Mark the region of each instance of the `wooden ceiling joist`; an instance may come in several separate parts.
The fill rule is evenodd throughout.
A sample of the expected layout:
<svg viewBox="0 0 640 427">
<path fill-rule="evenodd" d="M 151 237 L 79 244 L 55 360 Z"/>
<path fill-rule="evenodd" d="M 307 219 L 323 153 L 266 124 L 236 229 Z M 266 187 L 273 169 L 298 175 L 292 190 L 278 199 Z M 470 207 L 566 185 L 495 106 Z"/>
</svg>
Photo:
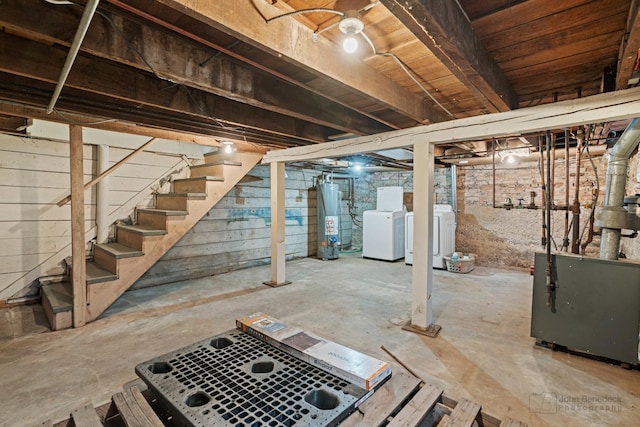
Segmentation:
<svg viewBox="0 0 640 427">
<path fill-rule="evenodd" d="M 272 112 L 208 93 L 178 85 L 170 85 L 149 75 L 133 72 L 127 67 L 104 61 L 96 61 L 80 55 L 74 63 L 74 67 L 67 80 L 66 87 L 106 96 L 143 105 L 160 108 L 172 113 L 187 114 L 204 121 L 216 121 L 229 125 L 241 124 L 246 127 L 269 133 L 285 135 L 296 135 L 302 139 L 317 142 L 325 142 L 328 135 L 335 133 L 335 129 L 323 127 L 288 116 Z M 0 71 L 50 83 L 55 83 L 66 56 L 65 50 L 33 42 L 5 33 L 0 34 Z M 38 61 L 42 57 L 49 58 L 46 62 Z M 19 55 L 18 52 L 29 52 L 29 55 Z"/>
<path fill-rule="evenodd" d="M 267 24 L 250 1 L 238 0 L 204 2 L 197 0 L 157 0 L 161 3 L 215 28 L 223 30 L 244 42 L 283 58 L 317 75 L 327 76 L 337 84 L 352 89 L 377 100 L 384 105 L 421 123 L 432 121 L 434 115 L 440 116 L 440 112 L 435 113 L 424 101 L 422 96 L 411 93 L 390 79 L 380 74 L 360 61 L 349 61 L 337 46 L 322 37 L 314 41 L 313 31 L 294 19 L 280 19 Z M 272 6 L 266 0 L 253 0 L 254 5 L 270 16 L 274 16 L 282 13 L 279 9 Z"/>
<path fill-rule="evenodd" d="M 372 134 L 388 130 L 389 127 L 313 93 L 240 65 L 211 49 L 205 48 L 185 38 L 156 27 L 147 25 L 102 10 L 94 19 L 82 45 L 82 51 L 103 59 L 127 65 L 146 72 L 151 72 L 169 84 L 177 83 L 270 111 L 291 116 L 320 125 L 358 134 Z M 65 46 L 70 46 L 70 36 L 78 24 L 78 17 L 68 13 L 68 6 L 54 6 L 45 2 L 30 3 L 17 0 L 7 0 L 7 13 L 0 14 L 0 25 L 18 31 L 28 37 Z M 103 85 L 119 86 L 120 82 L 116 78 L 103 81 Z"/>
<path fill-rule="evenodd" d="M 488 112 L 508 111 L 518 106 L 516 93 L 492 57 L 480 42 L 467 18 L 456 2 L 450 1 L 420 0 L 382 0 L 383 4 L 425 45 L 431 50 L 434 54 L 459 80 L 463 82 L 486 108 Z"/>
<path fill-rule="evenodd" d="M 640 87 L 621 91 L 611 92 L 578 99 L 548 104 L 506 112 L 484 115 L 389 132 L 373 136 L 361 137 L 345 140 L 268 152 L 262 160 L 266 163 L 310 160 L 325 157 L 337 157 L 427 143 L 440 144 L 484 139 L 506 135 L 523 134 L 552 129 L 576 126 L 592 123 L 640 117 Z"/>
</svg>

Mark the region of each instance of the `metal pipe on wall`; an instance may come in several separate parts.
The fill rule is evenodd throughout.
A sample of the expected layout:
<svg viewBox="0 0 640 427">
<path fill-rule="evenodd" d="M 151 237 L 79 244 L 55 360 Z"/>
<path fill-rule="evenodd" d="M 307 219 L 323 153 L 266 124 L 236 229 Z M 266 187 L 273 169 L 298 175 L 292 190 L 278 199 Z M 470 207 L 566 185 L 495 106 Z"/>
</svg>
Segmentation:
<svg viewBox="0 0 640 427">
<path fill-rule="evenodd" d="M 580 217 L 580 202 L 579 197 L 581 162 L 581 154 L 584 135 L 583 128 L 578 128 L 577 133 L 576 160 L 576 174 L 574 200 L 572 210 L 572 214 L 573 229 L 571 243 L 571 253 L 578 254 L 579 252 L 579 239 Z"/>
<path fill-rule="evenodd" d="M 564 232 L 562 245 L 562 249 L 568 250 L 569 246 L 569 241 L 568 237 L 569 231 L 569 196 L 570 192 L 569 185 L 569 176 L 570 178 L 569 169 L 569 129 L 565 127 L 564 134 L 564 139 L 565 173 L 565 206 L 568 209 L 565 211 L 564 226 Z"/>
<path fill-rule="evenodd" d="M 99 0 L 89 0 L 85 8 L 64 65 L 59 77 L 54 93 L 45 113 L 50 114 L 53 110 L 64 85 L 79 51 L 83 40 L 98 6 Z"/>
<path fill-rule="evenodd" d="M 107 176 L 96 184 L 96 211 L 97 243 L 101 244 L 108 242 L 110 224 L 108 219 L 109 217 L 109 177 Z M 104 173 L 109 167 L 109 146 L 102 144 L 97 146 L 97 159 L 98 175 Z"/>
<path fill-rule="evenodd" d="M 457 216 L 457 166 L 452 164 L 450 168 L 451 170 L 451 204 L 454 212 Z"/>
<path fill-rule="evenodd" d="M 539 166 L 541 177 L 541 197 L 543 210 L 542 213 L 542 225 L 541 229 L 542 235 L 541 239 L 541 243 L 544 247 L 547 242 L 546 234 L 545 213 L 545 209 L 547 205 L 545 179 L 545 173 L 543 145 L 542 139 L 540 135 L 538 136 L 539 160 Z"/>
<path fill-rule="evenodd" d="M 640 119 L 636 118 L 632 120 L 610 152 L 606 178 L 605 196 L 603 206 L 599 211 L 599 215 L 603 221 L 601 236 L 600 258 L 612 260 L 618 259 L 618 255 L 620 247 L 621 228 L 617 228 L 617 224 L 608 223 L 605 219 L 614 218 L 620 215 L 626 215 L 626 211 L 623 207 L 627 176 L 628 162 L 630 156 L 640 142 Z"/>
<path fill-rule="evenodd" d="M 552 304 L 552 294 L 555 288 L 555 286 L 551 279 L 552 279 L 552 268 L 551 245 L 551 233 L 550 229 L 551 217 L 551 191 L 547 190 L 546 192 L 546 202 L 545 206 L 546 218 L 546 228 L 547 232 L 546 245 L 546 304 L 550 308 Z M 547 189 L 552 185 L 551 176 L 551 154 L 550 150 L 551 140 L 552 139 L 549 130 L 546 133 L 546 151 L 547 155 L 546 162 L 547 160 L 546 169 L 546 185 Z"/>
</svg>

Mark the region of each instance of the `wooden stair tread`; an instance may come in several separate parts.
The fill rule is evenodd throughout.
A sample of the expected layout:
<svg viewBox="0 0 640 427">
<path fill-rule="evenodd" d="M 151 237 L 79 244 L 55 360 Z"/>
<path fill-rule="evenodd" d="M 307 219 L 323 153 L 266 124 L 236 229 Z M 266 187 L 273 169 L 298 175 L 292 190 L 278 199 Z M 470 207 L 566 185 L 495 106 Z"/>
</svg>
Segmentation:
<svg viewBox="0 0 640 427">
<path fill-rule="evenodd" d="M 207 197 L 207 193 L 196 193 L 190 192 L 192 193 L 160 193 L 156 194 L 156 197 L 184 197 L 197 199 L 198 198 L 205 198 Z"/>
<path fill-rule="evenodd" d="M 142 209 L 137 209 L 138 212 L 142 212 L 152 214 L 168 216 L 184 216 L 188 214 L 188 212 L 187 211 L 177 210 L 167 210 L 148 208 L 140 208 Z"/>
<path fill-rule="evenodd" d="M 94 250 L 101 250 L 106 252 L 118 259 L 125 258 L 143 256 L 143 252 L 116 242 L 112 242 L 114 243 L 99 244 L 94 247 Z"/>
<path fill-rule="evenodd" d="M 73 310 L 73 301 L 71 283 L 69 282 L 58 282 L 44 285 L 41 286 L 41 290 L 43 294 L 43 297 L 46 297 L 52 309 L 53 313 L 56 313 Z"/>
<path fill-rule="evenodd" d="M 117 276 L 114 274 L 99 266 L 93 261 L 86 262 L 86 280 L 87 284 L 93 284 L 103 282 L 116 280 Z"/>
<path fill-rule="evenodd" d="M 196 177 L 184 178 L 176 179 L 173 181 L 174 183 L 178 182 L 197 181 L 199 180 L 204 181 L 224 181 L 224 177 L 222 176 L 199 176 L 201 177 Z"/>
<path fill-rule="evenodd" d="M 243 164 L 242 163 L 238 161 L 224 160 L 218 160 L 216 161 L 208 162 L 203 164 L 191 166 L 191 169 L 197 168 L 201 168 L 215 166 L 223 165 L 232 166 L 240 166 Z"/>
<path fill-rule="evenodd" d="M 130 231 L 130 232 L 146 236 L 167 235 L 167 230 L 157 229 L 142 225 L 118 225 L 117 227 L 118 229 Z"/>
</svg>

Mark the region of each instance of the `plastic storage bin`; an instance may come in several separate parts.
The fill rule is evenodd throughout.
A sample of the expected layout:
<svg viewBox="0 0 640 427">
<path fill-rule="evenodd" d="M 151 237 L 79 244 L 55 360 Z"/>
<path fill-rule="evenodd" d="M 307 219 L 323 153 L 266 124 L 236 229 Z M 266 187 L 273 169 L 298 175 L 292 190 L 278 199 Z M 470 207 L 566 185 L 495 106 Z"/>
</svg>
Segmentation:
<svg viewBox="0 0 640 427">
<path fill-rule="evenodd" d="M 445 261 L 447 270 L 451 272 L 462 273 L 467 273 L 473 270 L 477 256 L 476 254 L 470 253 L 468 254 L 462 254 L 462 256 L 459 255 L 457 261 L 452 261 L 452 254 L 447 255 L 449 256 L 444 256 Z"/>
</svg>

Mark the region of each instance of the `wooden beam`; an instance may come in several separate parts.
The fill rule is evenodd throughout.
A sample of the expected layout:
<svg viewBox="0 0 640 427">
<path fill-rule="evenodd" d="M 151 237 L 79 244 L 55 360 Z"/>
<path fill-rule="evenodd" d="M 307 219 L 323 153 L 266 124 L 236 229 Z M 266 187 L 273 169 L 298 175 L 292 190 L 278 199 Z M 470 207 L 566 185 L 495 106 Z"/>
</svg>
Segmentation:
<svg viewBox="0 0 640 427">
<path fill-rule="evenodd" d="M 489 112 L 508 111 L 518 107 L 518 99 L 515 91 L 493 58 L 479 40 L 458 2 L 435 0 L 382 0 L 383 3 L 421 42 L 431 50 L 434 54 L 477 98 Z"/>
<path fill-rule="evenodd" d="M 86 273 L 84 215 L 84 194 L 83 171 L 83 147 L 82 126 L 70 125 L 69 130 L 70 152 L 70 171 L 71 201 L 72 245 L 72 256 L 73 322 L 73 327 L 82 327 L 86 322 L 87 295 L 86 290 Z"/>
<path fill-rule="evenodd" d="M 391 128 L 344 106 L 328 100 L 324 97 L 249 68 L 193 41 L 152 25 L 147 25 L 101 10 L 101 16 L 97 16 L 86 35 L 82 45 L 82 51 L 112 61 L 155 74 L 156 85 L 162 83 L 163 88 L 143 89 L 147 92 L 170 89 L 176 83 L 207 92 L 242 103 L 323 126 L 358 134 L 370 134 L 385 131 Z M 17 0 L 7 0 L 3 4 L 3 13 L 0 17 L 0 25 L 12 29 L 35 39 L 66 46 L 71 43 L 64 35 L 76 28 L 78 19 L 64 7 L 50 5 L 45 2 L 25 2 Z M 121 93 L 123 89 L 135 90 L 138 95 L 149 96 L 136 86 L 142 82 L 125 83 L 121 78 L 123 71 L 110 75 L 108 63 L 85 60 L 85 68 L 92 68 L 92 73 L 86 74 L 74 69 L 77 78 L 106 88 L 104 90 Z M 11 46 L 12 42 L 0 42 L 0 46 L 12 53 L 11 62 L 17 58 L 38 59 L 44 55 Z M 223 101 L 206 105 L 205 114 L 217 117 Z M 130 40 L 136 40 L 136 50 L 130 49 Z M 178 87 L 168 93 L 184 92 L 184 88 Z M 29 55 L 13 54 L 16 49 Z M 192 94 L 182 93 L 182 97 L 188 99 Z M 250 120 L 251 113 L 244 116 Z M 102 15 L 109 17 L 109 22 Z"/>
<path fill-rule="evenodd" d="M 616 82 L 616 90 L 624 89 L 637 83 L 628 81 L 631 79 L 638 60 L 640 48 L 640 2 L 633 0 L 631 4 L 628 16 L 625 34 L 625 38 L 622 43 L 618 60 Z M 640 79 L 640 66 L 635 72 L 635 77 Z"/>
<path fill-rule="evenodd" d="M 301 119 L 270 111 L 212 94 L 204 91 L 166 83 L 152 76 L 121 65 L 105 62 L 96 63 L 95 59 L 79 56 L 75 61 L 73 71 L 67 79 L 66 87 L 73 88 L 147 106 L 151 106 L 177 113 L 188 114 L 210 122 L 217 121 L 232 126 L 240 124 L 254 129 L 279 135 L 299 137 L 316 142 L 325 141 L 329 135 L 339 131 L 356 131 L 352 128 L 324 127 Z M 60 69 L 66 57 L 66 50 L 34 42 L 6 33 L 0 33 L 0 71 L 35 79 L 45 82 L 55 83 Z M 367 131 L 388 130 L 388 127 L 371 127 Z M 26 56 L 21 52 L 30 52 Z M 40 58 L 48 58 L 44 62 Z"/>
<path fill-rule="evenodd" d="M 281 56 L 312 73 L 330 78 L 337 84 L 349 87 L 363 95 L 377 100 L 386 106 L 421 123 L 431 120 L 430 112 L 426 106 L 423 97 L 412 93 L 360 61 L 347 61 L 339 49 L 332 43 L 323 37 L 313 40 L 313 30 L 303 25 L 295 19 L 280 19 L 267 24 L 255 8 L 272 17 L 282 13 L 279 9 L 262 0 L 253 1 L 253 6 L 245 0 L 214 1 L 208 2 L 197 0 L 158 0 L 163 4 L 237 38 L 246 43 L 277 56 Z"/>
<path fill-rule="evenodd" d="M 122 159 L 97 176 L 87 183 L 83 185 L 83 191 L 88 189 L 100 182 L 110 174 L 119 168 L 131 159 L 141 152 L 150 145 L 158 139 L 156 138 L 152 138 L 136 149 L 130 153 Z M 72 193 L 56 203 L 60 207 L 64 205 L 72 198 Z"/>
<path fill-rule="evenodd" d="M 47 115 L 43 107 L 39 107 L 17 104 L 0 100 L 0 112 L 8 115 L 38 119 L 67 124 L 71 121 L 81 123 L 86 127 L 129 134 L 146 136 L 191 143 L 214 147 L 220 147 L 219 140 L 213 137 L 194 133 L 176 131 L 156 128 L 137 123 L 121 121 L 111 121 L 104 116 L 66 112 L 62 115 L 58 114 Z M 238 147 L 239 151 L 264 153 L 266 149 L 253 144 L 246 143 L 241 140 L 233 140 Z"/>
<path fill-rule="evenodd" d="M 414 244 L 414 262 L 412 268 L 412 293 L 411 316 L 411 326 L 421 330 L 426 330 L 433 323 L 432 304 L 431 296 L 433 285 L 432 267 L 433 263 L 433 235 L 434 167 L 434 157 L 433 144 L 415 144 L 414 149 L 414 196 L 413 200 L 414 214 L 413 240 Z"/>
<path fill-rule="evenodd" d="M 286 284 L 285 271 L 285 169 L 284 163 L 271 163 L 271 181 L 271 280 L 268 284 L 272 286 L 277 286 Z"/>
<path fill-rule="evenodd" d="M 640 117 L 640 87 L 626 90 L 606 93 L 583 98 L 543 105 L 506 112 L 484 115 L 383 133 L 378 135 L 361 137 L 315 145 L 268 152 L 263 159 L 263 163 L 310 160 L 326 157 L 337 157 L 401 147 L 426 143 L 439 144 L 484 139 L 509 135 L 530 133 L 557 128 L 562 128 L 599 122 L 619 120 Z"/>
<path fill-rule="evenodd" d="M 69 112 L 102 117 L 102 121 L 118 121 L 128 123 L 136 123 L 145 127 L 195 134 L 215 136 L 221 139 L 241 140 L 257 144 L 263 144 L 273 147 L 282 147 L 308 144 L 314 142 L 308 140 L 287 135 L 275 134 L 264 131 L 259 131 L 240 125 L 231 126 L 212 120 L 201 120 L 185 114 L 173 113 L 154 107 L 147 106 L 140 108 L 135 104 L 96 94 L 89 96 L 84 92 L 71 87 L 67 87 L 63 98 L 58 101 L 54 114 L 64 119 Z M 33 80 L 0 72 L 0 100 L 4 100 L 14 104 L 39 107 L 48 103 L 53 84 Z M 68 123 L 69 119 L 61 121 Z M 45 121 L 48 117 L 42 117 Z"/>
</svg>

